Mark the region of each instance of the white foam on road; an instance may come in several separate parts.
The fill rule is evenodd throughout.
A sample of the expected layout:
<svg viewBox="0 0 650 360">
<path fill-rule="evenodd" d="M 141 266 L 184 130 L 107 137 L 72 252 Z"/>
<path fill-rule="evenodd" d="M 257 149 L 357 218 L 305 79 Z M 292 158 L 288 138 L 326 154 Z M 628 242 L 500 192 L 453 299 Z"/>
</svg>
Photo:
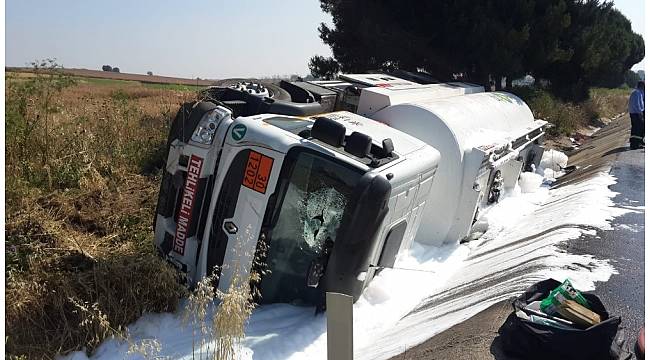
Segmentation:
<svg viewBox="0 0 650 360">
<path fill-rule="evenodd" d="M 506 198 L 486 214 L 490 225 L 488 231 L 478 240 L 469 244 L 469 254 L 457 271 L 431 296 L 424 301 L 410 314 L 382 334 L 372 346 L 359 349 L 356 353 L 358 359 L 380 359 L 390 357 L 424 341 L 443 330 L 470 317 L 493 304 L 517 294 L 534 282 L 551 277 L 561 280 L 569 277 L 580 290 L 592 290 L 596 281 L 607 281 L 615 270 L 608 261 L 596 259 L 588 255 L 576 255 L 565 252 L 559 245 L 569 239 L 575 239 L 586 233 L 594 235 L 596 229 L 611 230 L 610 220 L 628 211 L 614 206 L 612 199 L 616 194 L 607 187 L 616 181 L 610 174 L 602 173 L 589 180 L 552 190 L 545 186 L 536 192 Z"/>
<path fill-rule="evenodd" d="M 639 233 L 644 231 L 644 226 L 643 226 L 639 224 L 617 224 L 615 227 L 616 230 L 622 231 L 626 231 L 634 233 Z"/>
<path fill-rule="evenodd" d="M 616 194 L 608 188 L 616 180 L 606 172 L 587 180 L 555 189 L 543 185 L 533 192 L 515 191 L 486 212 L 482 220 L 489 224 L 487 232 L 475 242 L 432 248 L 415 244 L 411 251 L 400 255 L 396 268 L 383 270 L 371 283 L 354 307 L 355 359 L 383 359 L 400 353 L 497 302 L 520 292 L 535 281 L 551 277 L 561 280 L 568 277 L 581 290 L 593 289 L 595 282 L 608 280 L 615 270 L 608 261 L 596 259 L 588 255 L 569 254 L 557 245 L 586 233 L 594 234 L 596 229 L 611 230 L 611 219 L 631 210 L 614 206 L 612 199 Z M 326 317 L 322 314 L 314 316 L 314 309 L 285 304 L 264 305 L 254 311 L 247 326 L 242 358 L 263 359 L 326 359 Z M 183 325 L 180 312 L 173 314 L 147 314 L 128 327 L 134 342 L 157 338 L 162 346 L 159 356 L 175 358 L 192 359 L 192 328 Z M 93 359 L 142 358 L 136 354 L 128 354 L 128 344 L 113 339 L 104 342 L 93 355 Z M 68 359 L 87 359 L 83 353 L 69 354 Z"/>
<path fill-rule="evenodd" d="M 568 156 L 563 153 L 563 152 L 551 149 L 546 149 L 543 154 L 540 163 L 540 167 L 546 169 L 550 169 L 557 172 L 562 171 L 563 168 L 567 167 L 568 161 Z"/>
<path fill-rule="evenodd" d="M 544 178 L 542 175 L 532 172 L 526 172 L 521 174 L 518 183 L 520 189 L 522 193 L 533 193 L 538 191 L 543 182 Z"/>
</svg>

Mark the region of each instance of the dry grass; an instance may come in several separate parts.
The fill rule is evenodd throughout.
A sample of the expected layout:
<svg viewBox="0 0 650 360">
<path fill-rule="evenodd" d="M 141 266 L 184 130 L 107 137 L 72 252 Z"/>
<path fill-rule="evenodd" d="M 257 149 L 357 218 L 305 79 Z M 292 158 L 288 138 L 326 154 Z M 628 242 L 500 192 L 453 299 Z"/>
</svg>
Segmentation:
<svg viewBox="0 0 650 360">
<path fill-rule="evenodd" d="M 153 358 L 161 351 L 161 344 L 152 339 L 134 343 L 124 327 L 146 312 L 174 311 L 187 291 L 180 283 L 177 272 L 153 253 L 151 223 L 166 153 L 165 145 L 170 122 L 180 104 L 197 96 L 191 92 L 147 86 L 134 82 L 75 79 L 61 73 L 53 62 L 37 63 L 34 73 L 8 76 L 6 83 L 6 209 L 6 356 L 16 358 L 52 359 L 58 354 L 83 349 L 91 353 L 106 337 L 116 337 L 128 343 L 130 352 Z M 206 278 L 190 295 L 185 319 L 195 325 L 195 352 L 210 359 L 233 359 L 237 357 L 246 322 L 254 306 L 248 280 L 237 275 L 228 292 L 224 294 L 211 287 L 215 277 Z M 216 300 L 219 307 L 208 316 L 208 310 Z"/>
<path fill-rule="evenodd" d="M 572 135 L 576 130 L 593 124 L 598 126 L 600 118 L 609 118 L 626 111 L 629 89 L 613 89 L 595 88 L 590 91 L 590 97 L 587 101 L 580 103 L 564 102 L 552 96 L 549 92 L 542 89 L 526 87 L 514 87 L 513 92 L 522 98 L 528 104 L 536 118 L 543 119 L 554 125 L 548 132 L 550 136 Z"/>
<path fill-rule="evenodd" d="M 603 88 L 595 88 L 590 90 L 590 99 L 587 104 L 587 105 L 594 115 L 599 118 L 610 118 L 627 111 L 628 102 L 632 89 L 626 88 L 609 89 Z"/>
<path fill-rule="evenodd" d="M 38 359 L 52 359 L 56 354 L 84 348 L 91 352 L 106 336 L 124 336 L 124 327 L 146 312 L 174 311 L 185 290 L 178 281 L 176 272 L 153 253 L 151 223 L 154 212 L 169 123 L 179 104 L 193 97 L 193 93 L 149 88 L 127 83 L 103 85 L 71 82 L 69 78 L 50 72 L 6 81 L 6 224 L 6 355 Z M 134 351 L 153 353 L 157 344 L 133 344 Z"/>
<path fill-rule="evenodd" d="M 126 231 L 112 231 L 108 228 L 101 228 L 91 220 L 86 223 L 79 223 L 78 218 L 58 215 L 53 212 L 36 208 L 28 214 L 14 218 L 8 230 L 8 242 L 13 243 L 7 251 L 11 262 L 7 277 L 6 300 L 6 312 L 7 350 L 9 354 L 24 354 L 32 358 L 50 358 L 57 353 L 80 349 L 85 346 L 90 351 L 106 337 L 119 334 L 116 330 L 134 321 L 145 312 L 173 311 L 185 289 L 178 284 L 176 272 L 149 251 L 143 251 L 144 244 L 135 239 L 126 239 Z M 90 313 L 81 311 L 80 304 L 94 311 Z M 98 232 L 106 232 L 103 237 Z"/>
<path fill-rule="evenodd" d="M 253 300 L 250 285 L 248 279 L 237 272 L 227 292 L 224 293 L 212 287 L 217 275 L 208 276 L 202 280 L 188 297 L 188 303 L 183 315 L 183 322 L 192 327 L 192 336 L 193 340 L 192 349 L 193 357 L 198 359 L 221 360 L 240 359 L 241 342 L 245 336 L 245 326 L 255 306 Z M 218 306 L 215 311 L 210 312 L 211 306 L 218 301 Z"/>
<path fill-rule="evenodd" d="M 245 336 L 245 326 L 251 314 L 254 307 L 248 279 L 236 274 L 227 293 L 223 294 L 218 308 L 213 318 L 212 326 L 216 335 L 216 344 L 215 348 L 214 359 L 221 360 L 240 359 L 240 354 L 241 342 Z"/>
<path fill-rule="evenodd" d="M 188 298 L 188 304 L 184 311 L 183 318 L 184 323 L 191 325 L 193 342 L 192 347 L 193 358 L 215 360 L 232 360 L 241 358 L 241 343 L 245 336 L 245 326 L 255 306 L 254 297 L 255 293 L 254 289 L 258 288 L 261 277 L 260 270 L 265 268 L 260 264 L 260 258 L 263 254 L 258 249 L 254 255 L 252 274 L 243 272 L 240 263 L 236 261 L 232 264 L 224 265 L 224 269 L 230 269 L 234 273 L 226 293 L 214 288 L 218 274 L 217 268 L 213 270 L 213 274 L 201 280 Z M 253 241 L 250 225 L 244 229 L 243 237 L 238 236 L 235 252 L 246 256 L 241 246 L 244 242 Z M 210 313 L 211 304 L 218 302 L 216 310 Z"/>
</svg>

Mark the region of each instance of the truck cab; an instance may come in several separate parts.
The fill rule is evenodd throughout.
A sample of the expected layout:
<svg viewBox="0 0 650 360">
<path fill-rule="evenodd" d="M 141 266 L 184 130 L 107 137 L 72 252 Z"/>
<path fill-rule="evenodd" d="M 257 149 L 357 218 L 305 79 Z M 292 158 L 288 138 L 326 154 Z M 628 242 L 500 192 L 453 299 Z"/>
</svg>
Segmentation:
<svg viewBox="0 0 650 360">
<path fill-rule="evenodd" d="M 416 138 L 370 119 L 344 111 L 308 116 L 269 114 L 235 117 L 229 107 L 203 102 L 182 107 L 173 123 L 169 143 L 169 153 L 161 187 L 155 220 L 155 244 L 160 254 L 185 274 L 188 285 L 192 286 L 206 276 L 216 273 L 218 289 L 227 291 L 235 275 L 248 279 L 252 271 L 262 276 L 257 286 L 263 303 L 284 302 L 320 305 L 326 291 L 346 293 L 357 299 L 377 268 L 392 266 L 399 251 L 409 247 L 415 236 L 440 158 L 439 152 Z"/>
</svg>

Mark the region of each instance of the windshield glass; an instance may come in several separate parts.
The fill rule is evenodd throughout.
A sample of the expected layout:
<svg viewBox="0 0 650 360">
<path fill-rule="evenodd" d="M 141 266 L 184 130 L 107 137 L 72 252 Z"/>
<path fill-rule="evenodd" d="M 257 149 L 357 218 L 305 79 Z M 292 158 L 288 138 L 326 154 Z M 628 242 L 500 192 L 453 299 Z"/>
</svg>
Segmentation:
<svg viewBox="0 0 650 360">
<path fill-rule="evenodd" d="M 318 292 L 313 288 L 306 287 L 306 278 L 310 265 L 314 260 L 326 263 L 326 257 L 336 240 L 337 231 L 346 211 L 353 190 L 363 172 L 359 169 L 334 161 L 319 154 L 302 150 L 284 165 L 280 188 L 285 193 L 280 198 L 282 203 L 276 206 L 275 221 L 269 232 L 270 238 L 266 265 L 271 272 L 263 278 L 261 286 L 262 302 L 278 302 L 313 303 L 318 300 Z"/>
</svg>

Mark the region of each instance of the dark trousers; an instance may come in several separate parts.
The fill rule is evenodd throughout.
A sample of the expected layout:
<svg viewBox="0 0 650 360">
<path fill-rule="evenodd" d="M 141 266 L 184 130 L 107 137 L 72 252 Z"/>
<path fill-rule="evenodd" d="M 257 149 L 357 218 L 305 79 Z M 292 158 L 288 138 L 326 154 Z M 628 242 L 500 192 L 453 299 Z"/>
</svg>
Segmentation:
<svg viewBox="0 0 650 360">
<path fill-rule="evenodd" d="M 644 114 L 638 113 L 630 113 L 631 123 L 630 146 L 633 149 L 638 148 L 642 145 L 644 145 L 644 134 L 645 130 L 644 125 Z"/>
</svg>

